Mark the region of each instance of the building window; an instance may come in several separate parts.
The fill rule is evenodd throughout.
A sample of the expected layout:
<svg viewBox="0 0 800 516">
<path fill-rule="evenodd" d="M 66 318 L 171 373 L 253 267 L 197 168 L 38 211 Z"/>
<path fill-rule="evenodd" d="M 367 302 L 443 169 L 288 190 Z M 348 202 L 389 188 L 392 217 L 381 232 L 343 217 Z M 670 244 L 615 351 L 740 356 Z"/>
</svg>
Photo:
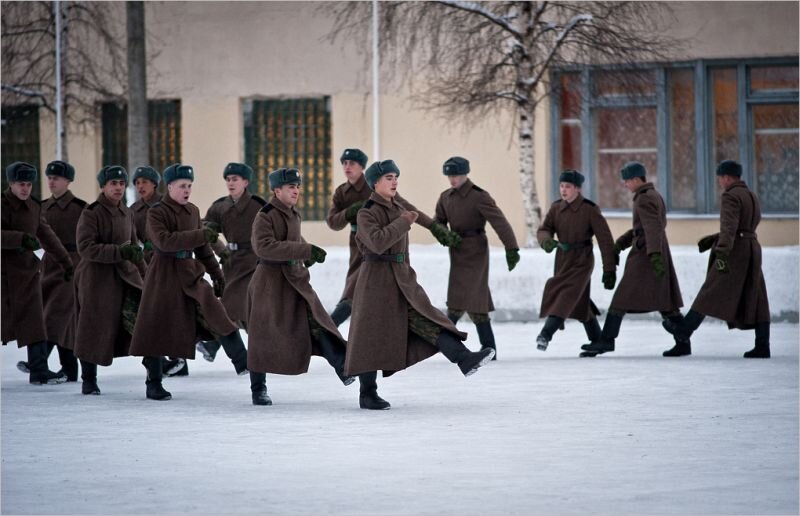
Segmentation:
<svg viewBox="0 0 800 516">
<path fill-rule="evenodd" d="M 610 211 L 631 209 L 631 195 L 619 185 L 619 168 L 629 160 L 641 161 L 647 168 L 649 177 L 665 198 L 669 211 L 700 214 L 718 212 L 720 195 L 714 172 L 717 163 L 725 158 L 741 161 L 745 171 L 743 178 L 760 197 L 763 212 L 797 215 L 800 168 L 798 161 L 798 67 L 795 60 L 779 60 L 678 63 L 670 66 L 639 70 L 586 69 L 556 73 L 553 82 L 559 86 L 552 98 L 553 122 L 553 198 L 557 197 L 557 177 L 561 170 L 572 167 L 581 170 L 587 178 L 583 193 Z"/>
<path fill-rule="evenodd" d="M 41 197 L 41 182 L 42 170 L 40 152 L 39 117 L 38 105 L 22 105 L 20 106 L 2 106 L 2 147 L 0 151 L 2 166 L 2 188 L 4 192 L 8 185 L 6 180 L 5 169 L 10 164 L 17 161 L 27 162 L 35 166 L 39 172 L 33 186 L 32 193 L 38 197 Z"/>
<path fill-rule="evenodd" d="M 148 105 L 149 147 L 149 163 L 140 165 L 149 165 L 161 172 L 168 166 L 181 160 L 181 107 L 180 100 L 149 100 Z M 117 165 L 128 166 L 127 142 L 127 104 L 105 103 L 102 107 L 102 159 L 103 165 Z"/>
<path fill-rule="evenodd" d="M 324 220 L 328 210 L 331 194 L 331 122 L 329 97 L 312 98 L 247 100 L 244 103 L 245 161 L 254 168 L 255 179 L 249 188 L 267 198 L 270 194 L 267 176 L 273 170 L 284 167 L 298 168 L 303 176 L 302 193 L 297 207 L 305 220 Z"/>
</svg>

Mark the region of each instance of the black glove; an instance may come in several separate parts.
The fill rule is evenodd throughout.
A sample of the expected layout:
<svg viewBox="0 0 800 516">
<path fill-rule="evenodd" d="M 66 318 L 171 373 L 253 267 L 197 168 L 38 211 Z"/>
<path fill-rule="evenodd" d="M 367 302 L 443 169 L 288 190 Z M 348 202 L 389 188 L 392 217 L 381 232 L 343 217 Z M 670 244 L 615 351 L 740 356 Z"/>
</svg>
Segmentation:
<svg viewBox="0 0 800 516">
<path fill-rule="evenodd" d="M 64 269 L 63 279 L 65 282 L 69 282 L 73 278 L 74 274 L 74 268 L 70 266 Z"/>
<path fill-rule="evenodd" d="M 512 271 L 519 262 L 520 258 L 519 249 L 513 248 L 515 249 L 506 249 L 506 259 L 509 271 Z"/>
<path fill-rule="evenodd" d="M 616 282 L 616 271 L 608 271 L 604 272 L 603 271 L 602 280 L 605 289 L 609 290 L 613 290 Z"/>
<path fill-rule="evenodd" d="M 230 250 L 226 248 L 219 255 L 219 261 L 220 265 L 224 265 L 230 261 L 232 254 Z"/>
<path fill-rule="evenodd" d="M 346 220 L 351 223 L 355 222 L 357 215 L 358 211 L 363 207 L 365 201 L 359 201 L 352 204 L 346 209 L 345 216 Z"/>
<path fill-rule="evenodd" d="M 25 233 L 24 233 L 21 240 L 21 248 L 25 250 L 32 251 L 38 250 L 41 246 L 39 240 L 35 236 Z"/>
<path fill-rule="evenodd" d="M 311 260 L 315 263 L 324 263 L 326 256 L 326 251 L 318 246 L 312 245 L 311 251 L 312 255 Z"/>
<path fill-rule="evenodd" d="M 206 243 L 216 243 L 218 240 L 219 232 L 208 226 L 203 229 L 204 236 Z"/>
<path fill-rule="evenodd" d="M 559 243 L 558 241 L 552 238 L 549 238 L 542 243 L 542 246 L 543 250 L 547 253 L 551 253 L 557 246 L 558 248 Z"/>
<path fill-rule="evenodd" d="M 727 253 L 719 252 L 715 252 L 715 260 L 714 264 L 717 271 L 721 273 L 725 274 L 729 273 L 729 264 L 728 257 Z"/>
<path fill-rule="evenodd" d="M 657 278 L 662 278 L 665 273 L 665 269 L 662 257 L 660 252 L 656 252 L 649 255 L 650 262 L 653 269 L 655 273 Z"/>
<path fill-rule="evenodd" d="M 135 263 L 141 262 L 143 259 L 143 253 L 142 249 L 135 245 L 128 244 L 124 244 L 119 246 L 120 254 L 123 260 L 129 261 Z"/>
<path fill-rule="evenodd" d="M 703 253 L 707 251 L 712 248 L 717 238 L 716 234 L 712 235 L 709 235 L 701 238 L 697 243 L 699 252 Z"/>
<path fill-rule="evenodd" d="M 224 292 L 225 286 L 225 281 L 223 277 L 219 277 L 213 280 L 213 285 L 214 293 L 217 298 L 222 297 Z"/>
</svg>

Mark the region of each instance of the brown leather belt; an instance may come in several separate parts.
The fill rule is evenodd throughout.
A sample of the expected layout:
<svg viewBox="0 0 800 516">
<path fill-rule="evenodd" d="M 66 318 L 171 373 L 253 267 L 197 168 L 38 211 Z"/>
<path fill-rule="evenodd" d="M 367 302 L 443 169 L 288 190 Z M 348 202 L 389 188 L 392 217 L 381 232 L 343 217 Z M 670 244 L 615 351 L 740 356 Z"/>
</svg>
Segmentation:
<svg viewBox="0 0 800 516">
<path fill-rule="evenodd" d="M 364 253 L 363 256 L 364 261 L 369 262 L 381 262 L 398 263 L 402 263 L 406 261 L 406 257 L 404 253 L 392 254 L 384 254 Z"/>
<path fill-rule="evenodd" d="M 745 239 L 757 239 L 757 235 L 755 232 L 741 231 L 737 231 L 736 234 L 737 237 Z"/>
<path fill-rule="evenodd" d="M 468 230 L 461 232 L 459 232 L 459 234 L 462 238 L 473 237 L 478 236 L 482 234 L 486 234 L 484 229 L 477 229 L 475 230 Z"/>
<path fill-rule="evenodd" d="M 181 250 L 174 252 L 168 252 L 157 249 L 154 249 L 155 253 L 163 256 L 170 257 L 177 259 L 189 259 L 193 258 L 193 250 Z"/>
<path fill-rule="evenodd" d="M 278 261 L 263 259 L 259 259 L 258 262 L 260 264 L 276 267 L 289 266 L 300 265 L 302 261 L 298 260 Z"/>
</svg>

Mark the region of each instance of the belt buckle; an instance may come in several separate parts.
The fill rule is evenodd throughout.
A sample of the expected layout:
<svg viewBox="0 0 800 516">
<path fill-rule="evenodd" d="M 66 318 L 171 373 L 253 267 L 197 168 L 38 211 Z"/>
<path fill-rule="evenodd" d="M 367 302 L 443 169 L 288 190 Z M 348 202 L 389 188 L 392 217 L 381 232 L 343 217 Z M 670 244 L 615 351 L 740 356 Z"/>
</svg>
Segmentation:
<svg viewBox="0 0 800 516">
<path fill-rule="evenodd" d="M 233 251 L 237 251 L 239 249 L 238 244 L 239 243 L 233 242 L 228 242 L 226 246 L 229 250 Z"/>
<path fill-rule="evenodd" d="M 358 228 L 357 224 L 351 224 L 351 231 L 352 233 L 356 233 Z"/>
<path fill-rule="evenodd" d="M 398 263 L 403 263 L 404 261 L 404 257 L 403 253 L 397 253 L 399 254 L 395 255 L 395 262 Z"/>
</svg>

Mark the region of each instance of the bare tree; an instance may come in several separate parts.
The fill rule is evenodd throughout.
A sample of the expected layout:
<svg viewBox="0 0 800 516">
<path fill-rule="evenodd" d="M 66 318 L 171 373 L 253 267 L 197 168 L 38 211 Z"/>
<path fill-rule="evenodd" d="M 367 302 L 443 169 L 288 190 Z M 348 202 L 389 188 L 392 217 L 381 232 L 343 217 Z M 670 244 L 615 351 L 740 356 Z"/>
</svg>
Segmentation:
<svg viewBox="0 0 800 516">
<path fill-rule="evenodd" d="M 63 114 L 65 121 L 73 126 L 96 121 L 96 103 L 98 99 L 124 100 L 127 76 L 125 55 L 123 19 L 112 2 L 75 2 L 62 2 L 62 61 Z M 2 15 L 2 105 L 34 103 L 55 114 L 55 93 L 56 26 L 53 3 L 48 1 L 28 2 L 3 2 Z M 66 134 L 62 141 L 62 157 L 68 160 Z"/>
<path fill-rule="evenodd" d="M 644 62 L 664 59 L 679 43 L 665 35 L 664 24 L 671 14 L 668 5 L 652 2 L 483 2 L 440 1 L 436 2 L 380 2 L 380 50 L 385 76 L 410 86 L 413 100 L 424 108 L 436 108 L 443 116 L 473 121 L 499 110 L 510 110 L 514 113 L 519 149 L 519 178 L 525 214 L 527 247 L 538 246 L 534 235 L 541 220 L 541 206 L 534 179 L 534 133 L 536 106 L 551 94 L 550 72 L 557 69 L 588 65 L 606 65 L 638 67 Z M 336 20 L 329 39 L 354 38 L 360 48 L 365 49 L 371 20 L 371 4 L 363 2 L 348 2 L 326 7 Z"/>
</svg>

